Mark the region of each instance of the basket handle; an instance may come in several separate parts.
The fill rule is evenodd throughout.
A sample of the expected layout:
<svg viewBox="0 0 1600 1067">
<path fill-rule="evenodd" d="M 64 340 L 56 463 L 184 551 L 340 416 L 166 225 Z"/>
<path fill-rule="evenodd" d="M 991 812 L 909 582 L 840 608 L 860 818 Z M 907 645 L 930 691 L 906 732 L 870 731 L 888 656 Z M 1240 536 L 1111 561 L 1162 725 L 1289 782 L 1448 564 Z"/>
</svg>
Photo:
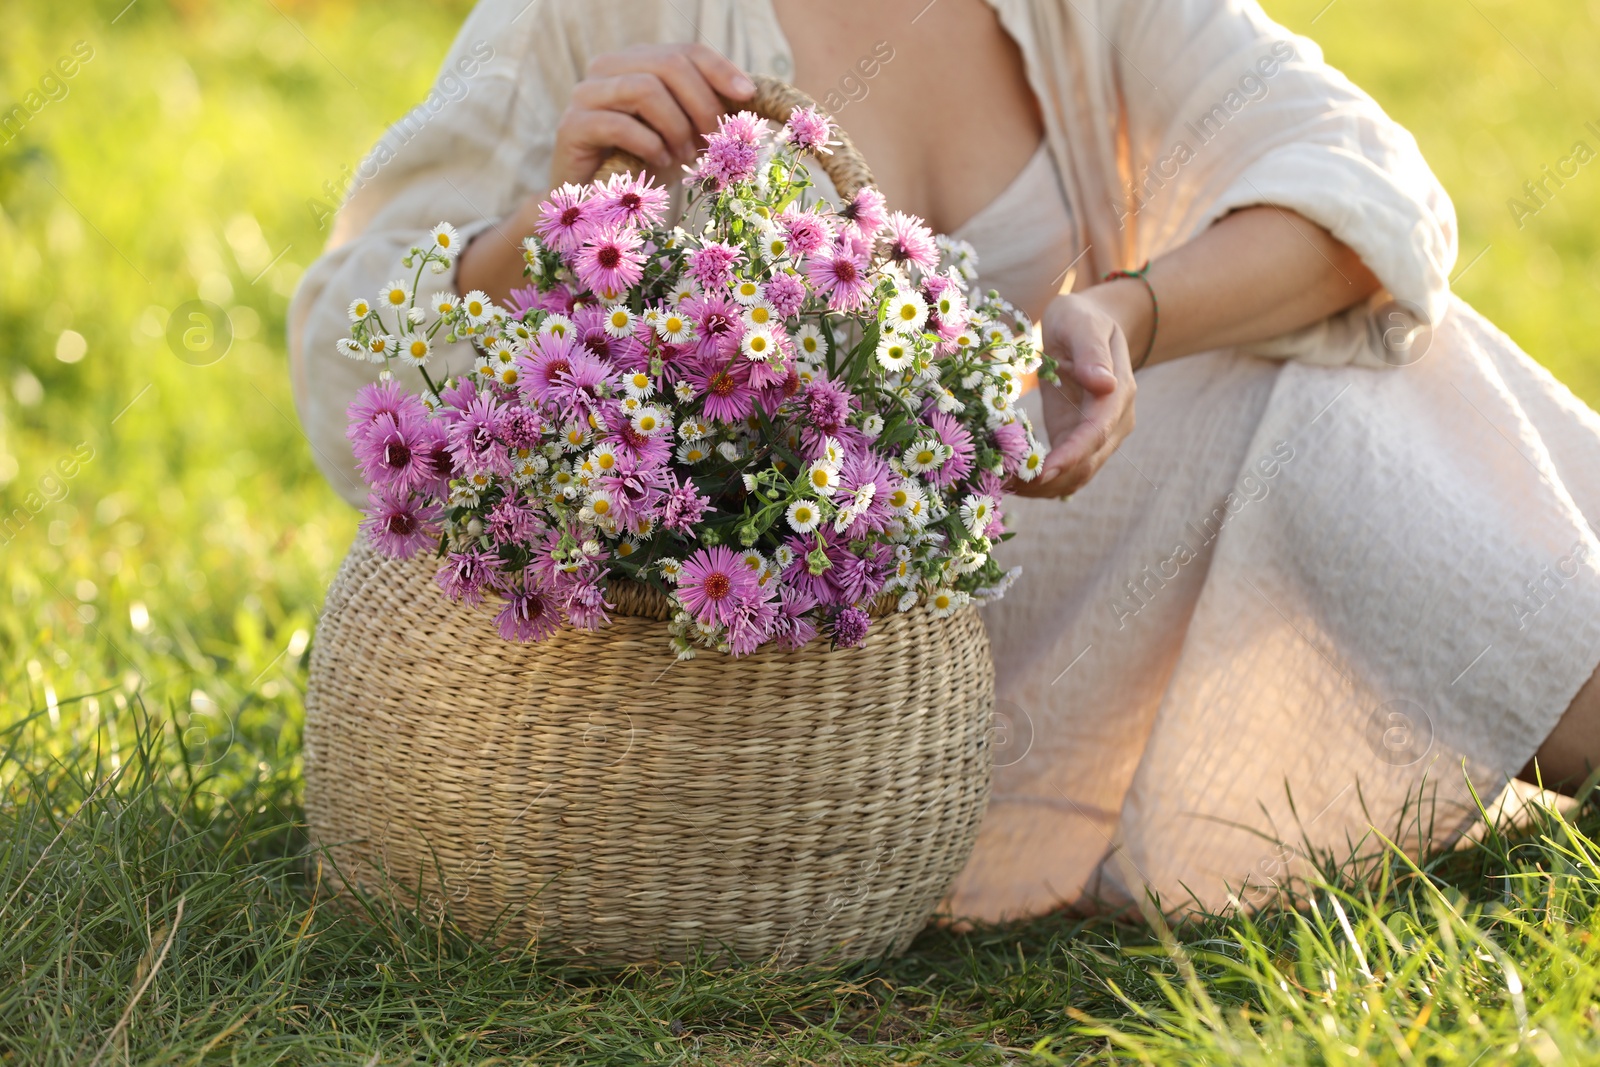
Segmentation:
<svg viewBox="0 0 1600 1067">
<path fill-rule="evenodd" d="M 750 100 L 741 102 L 721 98 L 727 110 L 751 110 L 761 117 L 779 123 L 786 121 L 794 108 L 815 107 L 817 103 L 805 92 L 779 79 L 763 74 L 751 74 L 757 90 Z M 842 199 L 849 200 L 863 187 L 875 184 L 870 170 L 861 154 L 845 131 L 835 125 L 834 132 L 838 142 L 832 153 L 818 157 L 821 168 L 828 176 Z M 638 173 L 647 167 L 643 159 L 617 148 L 601 163 L 594 180 L 603 181 L 620 172 L 629 171 Z"/>
</svg>

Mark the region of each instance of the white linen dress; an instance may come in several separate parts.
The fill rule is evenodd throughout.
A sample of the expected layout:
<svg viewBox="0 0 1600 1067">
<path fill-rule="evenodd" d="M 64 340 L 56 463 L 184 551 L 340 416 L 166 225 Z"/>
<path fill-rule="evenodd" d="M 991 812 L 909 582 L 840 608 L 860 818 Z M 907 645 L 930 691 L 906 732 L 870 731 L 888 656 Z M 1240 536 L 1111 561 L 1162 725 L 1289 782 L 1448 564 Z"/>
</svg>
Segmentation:
<svg viewBox="0 0 1600 1067">
<path fill-rule="evenodd" d="M 1254 906 L 1306 870 L 1307 856 L 1374 849 L 1376 829 L 1413 849 L 1446 844 L 1474 821 L 1467 777 L 1487 802 L 1528 761 L 1600 660 L 1600 419 L 1447 288 L 1456 247 L 1453 209 L 1410 138 L 1301 39 L 1273 23 L 1249 0 L 990 0 L 1020 47 L 1046 122 L 1045 145 L 1003 195 L 957 232 L 978 247 L 982 279 L 1037 315 L 1071 264 L 1079 286 L 1180 244 L 1235 207 L 1277 203 L 1316 221 L 1358 252 L 1385 286 L 1369 303 L 1267 344 L 1189 356 L 1140 371 L 1136 429 L 1102 472 L 1068 502 L 1009 500 L 1004 561 L 1023 564 L 1026 577 L 986 613 L 998 671 L 997 784 L 975 853 L 947 902 L 955 914 L 991 919 L 1158 896 L 1164 908 Z M 793 60 L 768 0 L 482 0 L 446 60 L 445 104 L 395 126 L 360 169 L 325 256 L 310 268 L 290 312 L 290 345 L 297 406 L 320 465 L 352 504 L 364 498 L 343 433 L 345 404 L 376 369 L 335 354 L 350 295 L 376 292 L 419 232 L 444 217 L 471 236 L 547 186 L 556 122 L 589 57 L 637 42 L 704 40 L 748 70 L 789 77 Z"/>
</svg>

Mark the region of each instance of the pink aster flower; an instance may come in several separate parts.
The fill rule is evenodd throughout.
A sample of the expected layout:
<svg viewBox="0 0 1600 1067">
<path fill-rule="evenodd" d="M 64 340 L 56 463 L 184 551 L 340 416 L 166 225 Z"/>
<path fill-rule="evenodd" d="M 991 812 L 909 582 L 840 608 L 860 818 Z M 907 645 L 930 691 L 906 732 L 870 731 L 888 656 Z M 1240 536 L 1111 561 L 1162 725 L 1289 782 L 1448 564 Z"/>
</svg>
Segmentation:
<svg viewBox="0 0 1600 1067">
<path fill-rule="evenodd" d="M 757 145 L 762 135 L 770 128 L 766 120 L 750 110 L 742 110 L 735 113 L 722 116 L 719 120 L 719 132 L 733 139 L 749 145 Z"/>
<path fill-rule="evenodd" d="M 540 402 L 553 406 L 561 421 L 584 421 L 597 407 L 597 387 L 608 380 L 607 367 L 569 336 L 542 335 L 535 338 L 526 351 L 517 357 L 517 366 L 522 375 L 523 391 Z"/>
<path fill-rule="evenodd" d="M 845 649 L 857 647 L 864 642 L 871 624 L 871 619 L 867 612 L 859 608 L 852 607 L 841 610 L 833 619 L 832 625 L 834 645 Z"/>
<path fill-rule="evenodd" d="M 493 542 L 523 544 L 533 541 L 542 534 L 544 524 L 538 511 L 508 496 L 495 505 L 488 514 L 487 530 Z"/>
<path fill-rule="evenodd" d="M 392 380 L 364 385 L 358 390 L 356 397 L 348 407 L 346 437 L 355 443 L 386 417 L 396 419 L 425 417 L 426 410 L 418 398 L 404 390 L 398 381 Z"/>
<path fill-rule="evenodd" d="M 566 315 L 573 311 L 574 295 L 566 284 L 558 284 L 549 290 L 543 291 L 534 286 L 511 290 L 508 295 L 508 307 L 518 318 L 531 310 L 541 310 Z"/>
<path fill-rule="evenodd" d="M 816 293 L 827 298 L 829 308 L 836 311 L 855 311 L 863 305 L 872 288 L 868 278 L 868 259 L 850 243 L 841 243 L 811 259 L 807 266 L 807 277 Z"/>
<path fill-rule="evenodd" d="M 969 431 L 951 414 L 935 411 L 926 418 L 941 442 L 951 450 L 950 456 L 937 468 L 925 476 L 937 487 L 943 489 L 960 482 L 972 469 L 974 453 L 973 439 Z"/>
<path fill-rule="evenodd" d="M 874 237 L 887 221 L 886 200 L 882 193 L 872 186 L 868 185 L 861 188 L 851 200 L 838 212 L 861 236 L 869 238 Z"/>
<path fill-rule="evenodd" d="M 780 591 L 779 613 L 772 623 L 771 639 L 779 641 L 790 650 L 798 650 L 817 636 L 817 628 L 810 615 L 817 603 L 815 599 L 785 585 Z"/>
<path fill-rule="evenodd" d="M 439 535 L 435 522 L 440 510 L 407 492 L 384 488 L 371 493 L 361 528 L 376 549 L 394 558 L 406 559 L 434 543 Z"/>
<path fill-rule="evenodd" d="M 662 510 L 661 523 L 666 529 L 688 535 L 711 505 L 710 499 L 699 492 L 693 481 L 686 477 L 680 482 L 674 479 Z"/>
<path fill-rule="evenodd" d="M 567 254 L 577 249 L 589 235 L 596 222 L 599 206 L 590 202 L 590 188 L 567 183 L 555 191 L 539 206 L 540 220 L 535 227 L 536 234 L 550 247 L 563 254 Z"/>
<path fill-rule="evenodd" d="M 688 256 L 689 261 L 688 274 L 707 291 L 724 286 L 732 276 L 732 268 L 744 259 L 743 253 L 739 248 L 724 242 L 708 242 L 700 248 L 691 251 Z"/>
<path fill-rule="evenodd" d="M 931 230 L 916 217 L 900 211 L 896 211 L 889 215 L 886 225 L 889 231 L 887 253 L 890 259 L 903 264 L 914 264 L 926 271 L 936 269 L 939 261 L 939 253 Z"/>
<path fill-rule="evenodd" d="M 561 612 L 553 599 L 534 584 L 530 575 L 525 577 L 523 588 L 505 593 L 504 605 L 495 620 L 502 638 L 507 641 L 530 642 L 543 641 L 558 630 L 561 622 Z"/>
<path fill-rule="evenodd" d="M 700 549 L 684 561 L 677 588 L 677 597 L 687 611 L 705 624 L 726 624 L 739 604 L 754 595 L 758 587 L 756 576 L 729 547 L 719 545 Z"/>
<path fill-rule="evenodd" d="M 707 360 L 688 374 L 688 378 L 702 393 L 702 412 L 708 419 L 729 424 L 741 422 L 753 413 L 756 392 L 749 382 L 751 362 L 741 359 L 735 359 L 725 364 L 720 360 Z"/>
<path fill-rule="evenodd" d="M 831 154 L 830 139 L 832 131 L 832 125 L 828 117 L 813 107 L 794 109 L 779 134 L 780 139 L 799 148 L 819 154 Z"/>
<path fill-rule="evenodd" d="M 778 214 L 777 221 L 782 229 L 791 251 L 797 257 L 811 255 L 831 244 L 834 234 L 833 226 L 826 217 L 815 212 L 800 210 L 792 205 Z"/>
<path fill-rule="evenodd" d="M 780 318 L 787 319 L 797 315 L 803 305 L 806 295 L 805 283 L 800 276 L 779 271 L 763 288 L 763 295 Z"/>
<path fill-rule="evenodd" d="M 1002 424 L 994 429 L 995 443 L 1002 455 L 1005 474 L 1010 475 L 1015 473 L 1029 453 L 1027 433 L 1019 422 Z"/>
<path fill-rule="evenodd" d="M 463 469 L 470 471 L 488 471 L 498 474 L 508 474 L 512 471 L 509 456 L 502 440 L 504 424 L 504 411 L 489 394 L 479 394 L 449 429 L 449 446 L 456 463 Z"/>
<path fill-rule="evenodd" d="M 485 593 L 497 581 L 499 560 L 495 553 L 479 550 L 471 550 L 466 552 L 451 552 L 436 574 L 436 582 L 444 593 L 452 599 L 474 607 L 481 604 Z"/>
<path fill-rule="evenodd" d="M 682 308 L 696 326 L 694 346 L 696 355 L 705 358 L 729 359 L 737 351 L 744 327 L 741 318 L 742 308 L 729 297 L 721 293 L 709 294 L 683 302 Z"/>
<path fill-rule="evenodd" d="M 770 589 L 765 597 L 746 599 L 735 605 L 729 615 L 726 625 L 726 635 L 730 654 L 736 657 L 746 655 L 756 650 L 770 638 L 780 612 L 779 605 L 773 602 Z"/>
<path fill-rule="evenodd" d="M 610 300 L 638 282 L 643 276 L 644 257 L 639 251 L 642 241 L 636 229 L 615 224 L 596 228 L 582 244 L 575 258 L 574 269 L 581 283 L 592 292 Z"/>
<path fill-rule="evenodd" d="M 649 228 L 660 221 L 669 201 L 669 192 L 663 187 L 654 185 L 648 176 L 635 177 L 627 173 L 619 173 L 612 176 L 608 183 L 596 197 L 598 218 L 601 222 Z"/>
<path fill-rule="evenodd" d="M 424 422 L 413 415 L 397 416 L 385 413 L 367 427 L 365 434 L 354 442 L 354 455 L 363 478 L 371 485 L 403 491 L 423 488 L 434 479 L 429 446 L 433 443 Z"/>
<path fill-rule="evenodd" d="M 720 130 L 706 136 L 707 145 L 694 173 L 694 177 L 708 184 L 711 188 L 720 190 L 736 182 L 747 181 L 755 176 L 759 160 L 759 148 L 753 140 L 747 140 L 730 130 L 732 117 L 724 117 Z"/>
</svg>

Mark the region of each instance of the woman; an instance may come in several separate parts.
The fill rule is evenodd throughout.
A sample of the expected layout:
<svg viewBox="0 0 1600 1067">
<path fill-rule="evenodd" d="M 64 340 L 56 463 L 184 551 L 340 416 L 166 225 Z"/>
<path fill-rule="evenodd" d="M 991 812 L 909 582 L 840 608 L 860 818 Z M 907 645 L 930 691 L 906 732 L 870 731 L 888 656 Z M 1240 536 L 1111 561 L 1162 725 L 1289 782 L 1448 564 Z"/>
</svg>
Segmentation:
<svg viewBox="0 0 1600 1067">
<path fill-rule="evenodd" d="M 424 122 L 393 129 L 343 209 L 327 254 L 309 272 L 290 314 L 295 382 L 302 417 L 325 470 L 354 504 L 364 496 L 342 436 L 345 403 L 373 370 L 334 354 L 349 293 L 375 291 L 418 231 L 445 216 L 469 238 L 456 285 L 502 295 L 520 280 L 517 242 L 532 229 L 534 206 L 553 185 L 587 179 L 613 146 L 631 150 L 669 178 L 716 119 L 717 96 L 748 97 L 747 70 L 784 77 L 829 104 L 865 154 L 890 202 L 976 245 L 982 286 L 997 288 L 1041 321 L 1046 346 L 1071 372 L 1041 398 L 1052 445 L 1045 476 L 1010 506 L 1008 555 L 1028 576 L 987 615 L 998 671 L 1001 724 L 995 795 L 975 853 L 949 901 L 954 913 L 993 919 L 1158 894 L 1167 905 L 1259 904 L 1318 851 L 1346 855 L 1376 828 L 1414 847 L 1446 841 L 1475 817 L 1465 780 L 1490 797 L 1518 772 L 1573 787 L 1600 757 L 1600 543 L 1600 420 L 1447 289 L 1457 245 L 1452 207 L 1408 136 L 1301 39 L 1269 21 L 1254 3 L 1225 0 L 805 0 L 483 0 L 461 32 L 445 74 L 473 69 L 464 97 Z"/>
</svg>

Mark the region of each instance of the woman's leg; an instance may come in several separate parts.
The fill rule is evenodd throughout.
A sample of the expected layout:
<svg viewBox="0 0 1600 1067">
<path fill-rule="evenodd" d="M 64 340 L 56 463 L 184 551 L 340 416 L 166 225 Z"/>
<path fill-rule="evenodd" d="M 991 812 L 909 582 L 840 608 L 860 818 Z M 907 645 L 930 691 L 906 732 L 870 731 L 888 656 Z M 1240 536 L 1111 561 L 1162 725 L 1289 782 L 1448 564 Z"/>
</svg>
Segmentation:
<svg viewBox="0 0 1600 1067">
<path fill-rule="evenodd" d="M 1545 787 L 1571 796 L 1593 769 L 1600 766 L 1600 668 L 1580 690 L 1552 732 L 1518 776 L 1521 780 L 1537 783 L 1540 779 Z"/>
</svg>

